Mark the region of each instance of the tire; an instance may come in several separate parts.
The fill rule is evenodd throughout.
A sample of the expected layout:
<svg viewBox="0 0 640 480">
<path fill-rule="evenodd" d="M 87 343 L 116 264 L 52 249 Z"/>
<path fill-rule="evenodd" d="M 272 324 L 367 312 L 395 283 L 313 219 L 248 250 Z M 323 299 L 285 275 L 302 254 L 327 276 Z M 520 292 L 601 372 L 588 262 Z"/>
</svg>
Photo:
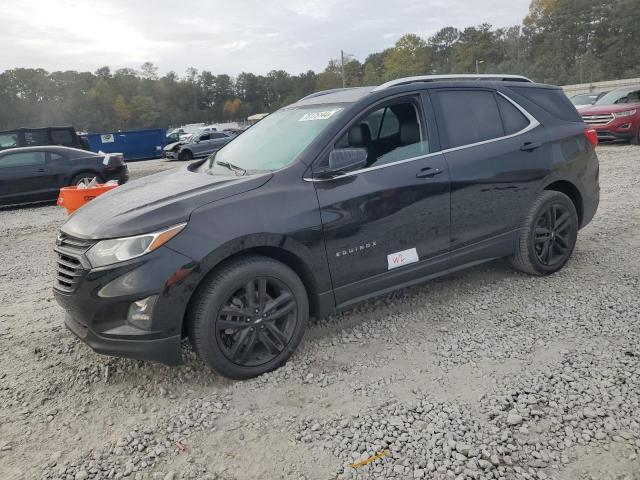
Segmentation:
<svg viewBox="0 0 640 480">
<path fill-rule="evenodd" d="M 637 133 L 633 136 L 631 140 L 631 144 L 636 145 L 640 145 L 640 127 L 639 125 Z"/>
<path fill-rule="evenodd" d="M 530 208 L 517 239 L 515 252 L 511 259 L 511 264 L 515 269 L 528 274 L 539 276 L 548 275 L 559 270 L 566 264 L 572 253 L 577 239 L 578 225 L 579 220 L 575 206 L 568 196 L 558 191 L 543 191 L 536 198 Z"/>
<path fill-rule="evenodd" d="M 302 339 L 308 322 L 309 310 L 307 292 L 299 277 L 287 266 L 270 258 L 259 256 L 247 256 L 223 266 L 200 287 L 187 318 L 187 331 L 195 351 L 208 366 L 223 376 L 233 379 L 248 379 L 276 369 L 287 361 Z"/>
<path fill-rule="evenodd" d="M 193 159 L 193 154 L 190 150 L 186 150 L 179 153 L 178 158 L 181 161 L 189 161 Z"/>
<path fill-rule="evenodd" d="M 81 181 L 85 180 L 85 183 L 89 183 L 94 177 L 98 183 L 104 183 L 104 181 L 100 175 L 91 173 L 90 172 L 86 172 L 77 175 L 73 178 L 70 185 L 73 186 L 77 186 Z"/>
</svg>

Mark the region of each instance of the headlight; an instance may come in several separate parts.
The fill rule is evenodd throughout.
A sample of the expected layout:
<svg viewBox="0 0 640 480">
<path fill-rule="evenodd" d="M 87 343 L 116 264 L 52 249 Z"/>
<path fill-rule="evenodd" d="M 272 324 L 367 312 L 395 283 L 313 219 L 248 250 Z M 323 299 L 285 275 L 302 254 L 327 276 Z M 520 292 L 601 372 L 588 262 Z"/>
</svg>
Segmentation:
<svg viewBox="0 0 640 480">
<path fill-rule="evenodd" d="M 183 223 L 156 232 L 135 236 L 122 238 L 102 240 L 89 249 L 86 255 L 94 268 L 100 267 L 132 259 L 141 256 L 158 248 L 180 233 L 187 224 Z"/>
<path fill-rule="evenodd" d="M 620 118 L 632 116 L 636 114 L 637 110 L 635 108 L 634 110 L 630 110 L 621 112 L 615 112 L 614 115 L 616 118 Z"/>
</svg>

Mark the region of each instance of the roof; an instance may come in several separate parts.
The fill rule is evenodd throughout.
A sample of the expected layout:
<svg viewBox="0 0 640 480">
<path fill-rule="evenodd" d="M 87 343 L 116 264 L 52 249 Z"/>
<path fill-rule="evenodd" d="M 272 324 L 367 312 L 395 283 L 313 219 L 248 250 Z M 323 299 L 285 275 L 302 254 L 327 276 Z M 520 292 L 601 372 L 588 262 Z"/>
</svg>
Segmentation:
<svg viewBox="0 0 640 480">
<path fill-rule="evenodd" d="M 303 98 L 294 104 L 296 106 L 339 103 L 352 103 L 372 92 L 374 87 L 351 87 L 349 88 L 342 88 L 322 91 L 314 93 Z"/>
<path fill-rule="evenodd" d="M 0 155 L 4 155 L 8 153 L 18 153 L 36 151 L 56 151 L 70 153 L 82 154 L 86 156 L 96 156 L 101 155 L 91 151 L 79 149 L 77 148 L 58 145 L 38 145 L 40 146 L 18 147 L 0 149 Z"/>
<path fill-rule="evenodd" d="M 308 105 L 344 103 L 352 103 L 371 93 L 383 91 L 389 88 L 424 82 L 455 82 L 457 83 L 471 81 L 482 82 L 504 82 L 517 83 L 522 86 L 531 85 L 541 86 L 533 83 L 529 78 L 520 75 L 500 74 L 452 74 L 450 75 L 431 75 L 407 77 L 397 79 L 390 81 L 378 86 L 371 86 L 344 88 L 338 88 L 316 92 L 305 97 L 292 105 L 297 107 Z"/>
</svg>

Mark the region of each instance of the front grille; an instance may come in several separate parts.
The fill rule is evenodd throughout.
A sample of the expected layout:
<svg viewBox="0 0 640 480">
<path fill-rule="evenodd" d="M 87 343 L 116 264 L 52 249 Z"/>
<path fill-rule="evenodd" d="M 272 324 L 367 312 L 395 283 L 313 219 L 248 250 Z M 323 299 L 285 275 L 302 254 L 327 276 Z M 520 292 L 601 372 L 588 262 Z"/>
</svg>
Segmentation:
<svg viewBox="0 0 640 480">
<path fill-rule="evenodd" d="M 83 261 L 83 254 L 96 243 L 91 240 L 80 239 L 60 233 L 56 241 L 56 246 L 54 249 L 57 255 L 56 264 L 56 270 L 54 284 L 54 288 L 65 293 L 73 293 L 76 289 L 85 272 L 86 261 Z"/>
<path fill-rule="evenodd" d="M 590 125 L 599 126 L 605 125 L 611 122 L 614 118 L 614 114 L 603 114 L 601 115 L 582 115 L 584 122 Z"/>
</svg>

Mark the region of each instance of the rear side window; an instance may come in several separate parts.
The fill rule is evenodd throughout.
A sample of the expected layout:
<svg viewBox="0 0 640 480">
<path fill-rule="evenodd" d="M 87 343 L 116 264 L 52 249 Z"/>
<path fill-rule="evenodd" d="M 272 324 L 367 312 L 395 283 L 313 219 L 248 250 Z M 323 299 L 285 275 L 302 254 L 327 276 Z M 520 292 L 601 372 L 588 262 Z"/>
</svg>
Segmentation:
<svg viewBox="0 0 640 480">
<path fill-rule="evenodd" d="M 513 104 L 498 94 L 496 97 L 502 118 L 505 134 L 508 135 L 514 134 L 523 130 L 529 125 L 529 121 Z"/>
<path fill-rule="evenodd" d="M 446 90 L 437 92 L 437 97 L 441 112 L 441 120 L 444 124 L 444 135 L 446 144 L 450 148 L 472 144 L 504 136 L 502 121 L 493 92 L 477 90 Z"/>
<path fill-rule="evenodd" d="M 75 146 L 72 136 L 70 131 L 66 130 L 51 130 L 51 136 L 52 144 L 55 145 L 71 146 Z"/>
<path fill-rule="evenodd" d="M 552 115 L 561 120 L 573 122 L 583 122 L 582 118 L 578 113 L 574 106 L 561 89 L 526 87 L 509 87 L 514 91 L 523 96 L 545 110 Z"/>
<path fill-rule="evenodd" d="M 227 138 L 227 135 L 222 133 L 211 133 L 210 136 L 211 139 L 222 139 Z"/>
</svg>

